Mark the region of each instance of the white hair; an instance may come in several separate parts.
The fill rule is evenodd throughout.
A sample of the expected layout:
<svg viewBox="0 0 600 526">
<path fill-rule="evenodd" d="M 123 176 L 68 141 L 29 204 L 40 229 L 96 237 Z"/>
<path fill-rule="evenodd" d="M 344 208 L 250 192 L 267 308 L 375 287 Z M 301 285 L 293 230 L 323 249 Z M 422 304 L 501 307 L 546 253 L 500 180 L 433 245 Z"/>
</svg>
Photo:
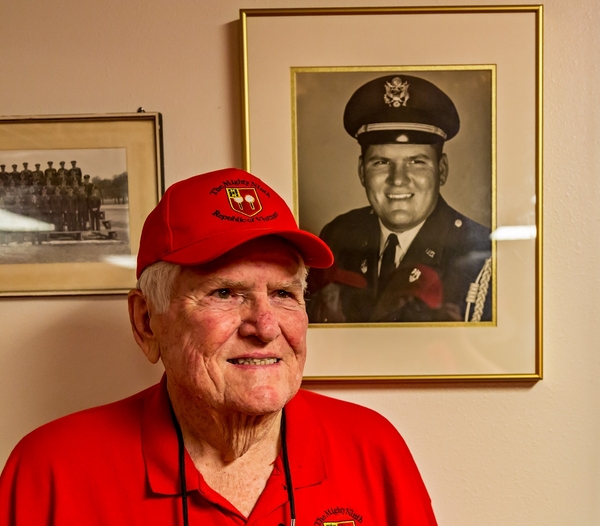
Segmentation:
<svg viewBox="0 0 600 526">
<path fill-rule="evenodd" d="M 168 312 L 174 289 L 174 283 L 182 268 L 180 265 L 175 264 L 163 261 L 159 261 L 144 269 L 138 281 L 136 286 L 143 294 L 158 315 Z"/>
<path fill-rule="evenodd" d="M 174 290 L 174 283 L 182 269 L 181 265 L 176 264 L 163 261 L 159 261 L 144 269 L 138 281 L 136 286 L 143 294 L 154 310 L 156 314 L 163 314 L 168 312 L 173 294 Z M 302 279 L 302 289 L 305 293 L 307 286 L 307 282 L 308 268 L 298 250 L 286 240 L 285 241 L 290 245 L 298 263 L 302 268 L 301 281 Z"/>
</svg>

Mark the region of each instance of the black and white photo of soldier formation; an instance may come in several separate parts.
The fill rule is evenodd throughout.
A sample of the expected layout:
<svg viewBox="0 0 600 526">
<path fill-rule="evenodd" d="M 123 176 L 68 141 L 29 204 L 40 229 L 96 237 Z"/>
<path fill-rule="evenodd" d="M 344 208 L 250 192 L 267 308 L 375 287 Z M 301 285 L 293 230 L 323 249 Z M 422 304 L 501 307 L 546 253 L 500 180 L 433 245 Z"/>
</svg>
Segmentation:
<svg viewBox="0 0 600 526">
<path fill-rule="evenodd" d="M 101 261 L 108 256 L 129 254 L 128 203 L 128 179 L 124 149 L 86 150 L 0 151 L 0 264 L 80 262 Z"/>
<path fill-rule="evenodd" d="M 490 72 L 448 72 L 398 72 L 374 72 L 368 81 L 345 75 L 347 92 L 324 95 L 324 91 L 340 84 L 339 78 L 331 84 L 298 81 L 298 151 L 299 213 L 301 226 L 316 233 L 330 246 L 335 257 L 335 266 L 325 270 L 314 269 L 309 272 L 307 309 L 311 323 L 444 322 L 473 322 L 492 321 L 493 301 L 491 222 L 492 153 L 491 148 L 492 112 Z M 347 137 L 343 153 L 329 137 L 314 137 L 322 114 L 334 109 L 328 116 Z M 468 140 L 475 131 L 481 143 L 461 152 L 448 146 L 459 139 L 464 127 L 473 129 L 463 134 Z M 334 156 L 352 158 L 352 163 L 342 172 L 333 163 L 316 175 L 320 168 L 306 160 L 316 158 L 324 165 Z M 446 193 L 445 186 L 454 180 L 469 180 L 462 190 Z M 315 98 L 322 98 L 320 109 L 309 98 L 316 85 Z M 317 195 L 327 196 L 328 202 L 319 208 Z M 327 189 L 319 182 L 325 179 L 334 184 Z M 360 191 L 357 201 L 352 195 L 352 189 Z"/>
</svg>

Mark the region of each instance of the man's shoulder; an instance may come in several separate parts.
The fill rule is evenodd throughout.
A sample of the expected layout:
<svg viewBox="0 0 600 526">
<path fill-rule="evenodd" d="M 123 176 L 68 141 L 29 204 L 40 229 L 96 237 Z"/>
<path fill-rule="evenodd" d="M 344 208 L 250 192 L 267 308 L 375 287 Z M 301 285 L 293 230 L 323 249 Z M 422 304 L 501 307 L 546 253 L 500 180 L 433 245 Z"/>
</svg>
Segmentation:
<svg viewBox="0 0 600 526">
<path fill-rule="evenodd" d="M 448 204 L 444 199 L 440 198 L 437 213 L 432 215 L 433 218 L 453 224 L 463 231 L 475 231 L 475 232 L 489 235 L 490 231 L 490 228 L 485 226 L 463 214 Z"/>
<path fill-rule="evenodd" d="M 491 229 L 466 216 L 451 206 L 444 200 L 440 197 L 438 205 L 425 224 L 423 234 L 427 237 L 432 237 L 443 242 L 444 245 L 452 246 L 457 250 L 482 250 L 489 251 L 491 246 L 490 237 Z"/>
<path fill-rule="evenodd" d="M 323 227 L 323 231 L 333 231 L 342 229 L 346 229 L 349 227 L 365 227 L 365 222 L 370 220 L 376 223 L 377 221 L 377 217 L 370 205 L 365 207 L 353 209 L 337 216 Z"/>
<path fill-rule="evenodd" d="M 314 392 L 301 389 L 296 396 L 295 400 L 299 407 L 310 412 L 310 416 L 316 420 L 324 430 L 326 434 L 332 433 L 336 435 L 342 432 L 347 437 L 352 435 L 366 439 L 370 437 L 377 443 L 382 436 L 390 437 L 394 436 L 400 439 L 400 435 L 393 425 L 382 415 L 373 409 L 354 403 L 334 398 Z"/>
<path fill-rule="evenodd" d="M 26 456 L 35 458 L 35 461 L 43 461 L 63 455 L 73 455 L 75 451 L 83 451 L 92 448 L 96 444 L 122 440 L 126 436 L 139 432 L 141 418 L 144 401 L 148 393 L 157 387 L 153 386 L 124 399 L 107 404 L 86 409 L 69 414 L 47 423 L 33 430 L 22 439 L 16 447 L 13 454 L 21 457 Z"/>
<path fill-rule="evenodd" d="M 365 240 L 373 236 L 378 239 L 379 232 L 378 219 L 376 214 L 370 206 L 354 209 L 337 216 L 331 221 L 325 225 L 321 231 L 320 236 L 334 251 L 339 249 L 353 247 L 358 244 L 362 246 Z"/>
</svg>

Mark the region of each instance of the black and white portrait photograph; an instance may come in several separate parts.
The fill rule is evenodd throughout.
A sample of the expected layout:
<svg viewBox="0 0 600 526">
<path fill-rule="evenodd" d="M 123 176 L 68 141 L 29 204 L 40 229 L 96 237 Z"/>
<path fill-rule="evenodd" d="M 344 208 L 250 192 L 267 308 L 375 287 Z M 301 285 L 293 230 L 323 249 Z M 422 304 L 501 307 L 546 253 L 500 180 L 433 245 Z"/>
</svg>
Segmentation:
<svg viewBox="0 0 600 526">
<path fill-rule="evenodd" d="M 493 322 L 494 287 L 491 230 L 494 224 L 494 128 L 494 66 L 456 68 L 403 69 L 363 68 L 294 68 L 296 168 L 299 225 L 319 236 L 332 248 L 336 262 L 332 269 L 310 271 L 307 307 L 311 323 L 426 323 Z"/>
<path fill-rule="evenodd" d="M 5 150 L 0 152 L 0 264 L 27 264 L 93 262 L 130 253 L 128 177 L 125 148 L 97 148 L 99 149 Z"/>
</svg>

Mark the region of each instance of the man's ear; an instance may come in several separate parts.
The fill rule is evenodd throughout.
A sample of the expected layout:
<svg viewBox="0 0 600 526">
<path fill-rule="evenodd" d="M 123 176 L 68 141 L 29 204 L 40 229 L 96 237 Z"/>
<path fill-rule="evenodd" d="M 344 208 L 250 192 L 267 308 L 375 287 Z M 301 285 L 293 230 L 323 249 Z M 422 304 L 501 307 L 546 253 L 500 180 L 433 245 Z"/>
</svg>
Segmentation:
<svg viewBox="0 0 600 526">
<path fill-rule="evenodd" d="M 364 174 L 363 157 L 361 154 L 358 159 L 358 173 L 360 181 L 362 186 L 365 187 L 365 183 L 364 182 L 365 178 Z"/>
<path fill-rule="evenodd" d="M 134 338 L 148 359 L 152 363 L 157 363 L 160 357 L 160 349 L 156 338 L 150 326 L 150 319 L 151 315 L 148 302 L 140 289 L 132 289 L 128 295 L 128 304 L 129 316 Z"/>
<path fill-rule="evenodd" d="M 449 173 L 449 164 L 447 154 L 443 152 L 438 163 L 439 171 L 439 176 L 440 186 L 442 186 L 446 183 Z"/>
</svg>

